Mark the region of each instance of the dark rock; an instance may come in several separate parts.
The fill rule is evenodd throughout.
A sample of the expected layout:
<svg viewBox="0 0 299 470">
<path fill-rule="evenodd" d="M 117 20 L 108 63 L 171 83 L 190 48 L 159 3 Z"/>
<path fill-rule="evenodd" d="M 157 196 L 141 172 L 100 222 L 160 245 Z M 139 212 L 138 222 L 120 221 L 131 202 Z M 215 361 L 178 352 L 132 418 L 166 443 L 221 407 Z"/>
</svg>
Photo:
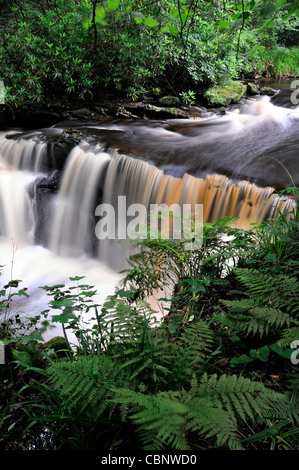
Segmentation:
<svg viewBox="0 0 299 470">
<path fill-rule="evenodd" d="M 141 102 L 134 103 L 130 103 L 123 106 L 123 109 L 128 112 L 135 116 L 144 118 L 157 119 L 171 119 L 184 118 L 188 118 L 189 116 L 187 112 L 177 108 L 173 107 L 160 107 L 145 103 Z"/>
<path fill-rule="evenodd" d="M 67 158 L 70 152 L 74 147 L 80 143 L 83 137 L 83 133 L 82 133 L 77 130 L 69 129 L 65 129 L 58 138 L 54 137 L 46 138 L 47 145 L 47 149 L 46 168 L 43 169 L 48 172 L 56 169 L 60 171 L 63 169 Z"/>
<path fill-rule="evenodd" d="M 260 90 L 260 94 L 263 95 L 273 96 L 277 94 L 278 90 L 273 89 L 269 87 L 262 87 Z"/>
<path fill-rule="evenodd" d="M 259 95 L 260 93 L 259 87 L 254 83 L 250 82 L 247 85 L 247 94 L 250 95 Z"/>
<path fill-rule="evenodd" d="M 179 98 L 178 98 L 174 96 L 164 96 L 159 99 L 159 103 L 164 107 L 174 107 L 178 106 L 180 102 Z"/>
</svg>

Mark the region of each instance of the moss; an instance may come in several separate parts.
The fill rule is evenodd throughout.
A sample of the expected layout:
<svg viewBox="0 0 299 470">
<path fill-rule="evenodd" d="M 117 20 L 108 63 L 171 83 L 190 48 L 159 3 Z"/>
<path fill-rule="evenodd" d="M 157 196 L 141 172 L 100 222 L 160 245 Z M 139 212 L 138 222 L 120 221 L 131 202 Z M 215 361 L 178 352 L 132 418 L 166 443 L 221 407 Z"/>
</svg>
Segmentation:
<svg viewBox="0 0 299 470">
<path fill-rule="evenodd" d="M 277 92 L 277 91 L 269 87 L 264 87 L 260 89 L 260 94 L 263 95 L 267 95 L 272 96 L 276 94 Z"/>
<path fill-rule="evenodd" d="M 174 96 L 163 96 L 159 101 L 159 103 L 163 106 L 169 107 L 173 107 L 178 106 L 180 102 L 179 98 L 178 98 Z"/>
<path fill-rule="evenodd" d="M 260 91 L 258 87 L 255 83 L 249 82 L 247 85 L 247 94 L 252 95 L 257 95 L 261 92 Z"/>
<path fill-rule="evenodd" d="M 216 85 L 208 89 L 205 93 L 205 97 L 210 105 L 215 106 L 215 105 L 222 106 L 226 106 L 232 103 L 238 102 L 242 97 L 246 91 L 246 85 L 244 85 L 240 82 L 236 81 L 230 83 L 226 85 Z"/>
</svg>

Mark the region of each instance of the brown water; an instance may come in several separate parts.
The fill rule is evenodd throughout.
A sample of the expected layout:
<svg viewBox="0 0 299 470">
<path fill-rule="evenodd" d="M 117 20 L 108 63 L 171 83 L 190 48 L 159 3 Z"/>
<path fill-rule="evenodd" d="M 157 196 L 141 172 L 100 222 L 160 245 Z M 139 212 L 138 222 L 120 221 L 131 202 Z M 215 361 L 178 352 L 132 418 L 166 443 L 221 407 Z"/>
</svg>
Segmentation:
<svg viewBox="0 0 299 470">
<path fill-rule="evenodd" d="M 48 304 L 39 287 L 48 284 L 67 283 L 70 276 L 85 275 L 87 282 L 97 287 L 100 303 L 113 290 L 120 277 L 116 271 L 124 267 L 131 247 L 117 239 L 99 241 L 95 235 L 95 210 L 99 203 L 111 204 L 117 217 L 117 201 L 120 196 L 125 197 L 127 206 L 138 203 L 149 209 L 151 204 L 203 205 L 203 222 L 214 222 L 223 216 L 236 217 L 235 225 L 247 229 L 250 225 L 276 215 L 276 206 L 282 211 L 292 207 L 293 199 L 279 198 L 275 189 L 299 184 L 298 150 L 299 146 L 299 114 L 296 107 L 275 107 L 268 97 L 259 99 L 246 100 L 222 117 L 205 112 L 199 119 L 159 121 L 115 121 L 93 125 L 72 123 L 72 127 L 87 131 L 94 140 L 84 142 L 71 151 L 62 171 L 59 192 L 47 195 L 49 210 L 46 220 L 47 242 L 36 244 L 35 237 L 40 210 L 35 182 L 50 176 L 43 171 L 43 161 L 46 157 L 45 146 L 39 139 L 43 134 L 60 135 L 68 125 L 64 124 L 52 128 L 23 133 L 18 131 L 12 141 L 3 133 L 0 137 L 0 243 L 1 263 L 6 265 L 2 276 L 3 281 L 13 278 L 22 279 L 29 290 L 30 297 L 16 306 L 22 315 L 39 313 Z M 290 91 L 286 88 L 279 99 L 285 100 L 290 98 Z"/>
</svg>

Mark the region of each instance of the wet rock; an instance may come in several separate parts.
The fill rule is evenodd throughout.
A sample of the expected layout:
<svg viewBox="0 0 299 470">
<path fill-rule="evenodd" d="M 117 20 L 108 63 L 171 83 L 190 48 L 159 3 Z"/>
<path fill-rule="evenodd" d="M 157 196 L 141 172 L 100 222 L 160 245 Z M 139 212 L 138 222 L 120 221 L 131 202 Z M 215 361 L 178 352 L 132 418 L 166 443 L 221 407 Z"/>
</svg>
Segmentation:
<svg viewBox="0 0 299 470">
<path fill-rule="evenodd" d="M 174 107 L 178 106 L 180 102 L 179 98 L 178 98 L 174 96 L 164 96 L 159 99 L 159 103 L 164 107 Z"/>
<path fill-rule="evenodd" d="M 273 89 L 269 87 L 262 87 L 260 90 L 260 94 L 263 95 L 273 96 L 277 94 L 277 90 Z"/>
<path fill-rule="evenodd" d="M 65 129 L 58 138 L 56 137 L 45 138 L 47 145 L 47 157 L 45 160 L 47 167 L 43 169 L 48 172 L 57 169 L 61 171 L 64 167 L 67 158 L 70 152 L 74 147 L 80 143 L 83 138 L 83 133 L 77 130 L 69 129 Z"/>
<path fill-rule="evenodd" d="M 215 86 L 208 89 L 204 94 L 209 106 L 227 106 L 231 104 L 236 103 L 242 98 L 246 91 L 247 86 L 240 82 L 236 81 L 227 85 Z"/>
<path fill-rule="evenodd" d="M 58 191 L 61 181 L 61 175 L 59 171 L 55 171 L 47 177 L 43 177 L 39 178 L 33 183 L 29 189 L 29 194 L 32 200 L 35 211 L 36 220 L 34 237 L 37 244 L 47 247 L 49 243 L 49 235 L 51 232 L 50 222 L 52 219 L 51 215 L 52 207 L 52 198 Z"/>
<path fill-rule="evenodd" d="M 79 118 L 77 119 L 91 121 L 99 118 L 98 114 L 92 110 L 87 108 L 80 108 L 82 109 L 75 110 L 70 113 L 72 117 Z"/>
<path fill-rule="evenodd" d="M 259 87 L 254 83 L 250 82 L 247 85 L 247 94 L 250 95 L 259 95 L 260 93 Z"/>
<path fill-rule="evenodd" d="M 187 118 L 189 117 L 188 113 L 178 108 L 172 107 L 163 107 L 155 106 L 147 103 L 139 102 L 134 103 L 130 103 L 123 106 L 123 110 L 132 114 L 130 115 L 144 118 L 155 119 L 168 119 Z"/>
</svg>

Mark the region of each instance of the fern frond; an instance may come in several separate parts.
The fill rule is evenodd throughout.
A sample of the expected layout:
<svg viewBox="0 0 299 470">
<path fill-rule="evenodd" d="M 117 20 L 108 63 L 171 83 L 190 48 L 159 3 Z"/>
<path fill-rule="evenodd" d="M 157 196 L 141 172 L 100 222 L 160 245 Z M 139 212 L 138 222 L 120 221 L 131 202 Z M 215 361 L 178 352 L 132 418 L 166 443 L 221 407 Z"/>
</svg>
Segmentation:
<svg viewBox="0 0 299 470">
<path fill-rule="evenodd" d="M 131 411 L 129 415 L 131 421 L 138 426 L 138 431 L 145 450 L 161 450 L 165 448 L 170 447 L 174 449 L 183 450 L 188 448 L 184 430 L 185 416 L 188 411 L 186 407 L 177 400 L 165 393 L 159 393 L 155 395 L 147 395 L 127 389 L 118 389 L 116 401 L 119 403 L 131 404 Z"/>
<path fill-rule="evenodd" d="M 280 337 L 279 342 L 279 344 L 283 347 L 290 347 L 291 343 L 299 338 L 299 326 L 293 326 L 295 327 L 288 328 L 283 330 Z"/>
<path fill-rule="evenodd" d="M 75 408 L 76 406 L 82 412 L 87 408 L 92 409 L 96 419 L 104 412 L 111 403 L 110 401 L 112 396 L 111 388 L 119 384 L 123 385 L 126 383 L 118 367 L 109 358 L 103 357 L 79 357 L 77 362 L 65 361 L 54 363 L 48 368 L 46 372 L 55 388 L 59 389 L 61 396 L 65 398 L 69 405 Z"/>
<path fill-rule="evenodd" d="M 235 416 L 245 421 L 249 418 L 253 420 L 258 419 L 264 420 L 264 416 L 276 416 L 281 410 L 283 406 L 287 407 L 287 401 L 285 396 L 263 386 L 261 383 L 252 381 L 242 376 L 238 377 L 234 375 L 229 376 L 224 374 L 218 378 L 216 374 L 209 377 L 205 372 L 202 378 L 198 388 L 197 396 L 202 397 L 209 397 L 213 404 L 227 411 L 231 416 Z"/>
<path fill-rule="evenodd" d="M 227 319 L 222 317 L 227 326 L 237 331 L 242 332 L 245 336 L 252 335 L 258 335 L 262 337 L 270 333 L 270 329 L 279 331 L 284 326 L 289 327 L 293 320 L 291 316 L 273 307 L 263 306 L 255 306 L 253 299 L 244 299 L 240 300 L 235 300 L 231 301 L 227 300 L 222 300 L 222 303 L 227 307 L 229 311 Z"/>
<path fill-rule="evenodd" d="M 214 333 L 208 325 L 208 324 L 203 321 L 198 321 L 185 327 L 182 333 L 178 337 L 173 348 L 174 363 L 172 367 L 174 376 L 178 376 L 183 373 L 184 375 L 194 373 L 195 369 L 200 372 L 201 368 L 211 352 L 214 342 Z"/>
<path fill-rule="evenodd" d="M 245 335 L 258 335 L 262 337 L 272 332 L 276 333 L 281 332 L 281 328 L 288 328 L 293 324 L 297 324 L 298 321 L 296 317 L 299 311 L 299 290 L 297 280 L 284 275 L 276 276 L 271 276 L 262 272 L 245 268 L 236 268 L 235 273 L 237 278 L 246 288 L 244 293 L 247 297 L 236 300 L 222 300 L 222 303 L 227 307 L 228 311 L 227 316 L 217 317 L 220 321 L 233 330 L 241 332 Z"/>
<path fill-rule="evenodd" d="M 295 317 L 299 310 L 299 286 L 296 278 L 283 275 L 278 275 L 272 276 L 262 271 L 245 268 L 236 268 L 235 271 L 238 280 L 242 282 L 247 289 L 247 294 L 250 298 L 263 305 L 269 305 L 276 309 L 285 311 Z"/>
<path fill-rule="evenodd" d="M 193 397 L 188 394 L 186 397 L 183 397 L 182 401 L 188 408 L 188 412 L 186 428 L 187 432 L 196 432 L 201 435 L 204 435 L 206 439 L 216 436 L 216 440 L 217 446 L 227 446 L 231 449 L 241 449 L 242 447 L 239 442 L 239 437 L 237 433 L 238 428 L 236 420 L 233 415 L 232 415 L 222 408 L 213 406 L 208 397 L 202 398 Z"/>
</svg>

